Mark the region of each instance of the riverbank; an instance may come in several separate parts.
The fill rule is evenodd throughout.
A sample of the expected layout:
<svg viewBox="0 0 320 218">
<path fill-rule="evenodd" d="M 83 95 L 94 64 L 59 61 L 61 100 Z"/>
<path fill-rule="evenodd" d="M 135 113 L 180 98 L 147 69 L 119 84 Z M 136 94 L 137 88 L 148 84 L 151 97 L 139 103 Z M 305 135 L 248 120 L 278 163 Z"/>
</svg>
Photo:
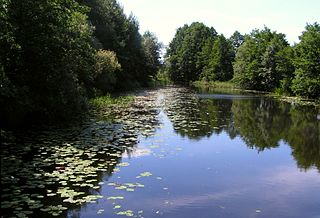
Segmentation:
<svg viewBox="0 0 320 218">
<path fill-rule="evenodd" d="M 214 81 L 210 82 L 204 81 L 196 81 L 192 83 L 191 82 L 191 86 L 196 87 L 194 88 L 206 89 L 206 91 L 211 91 L 216 89 L 234 92 L 249 93 L 254 93 L 256 94 L 269 96 L 288 103 L 300 105 L 308 105 L 320 108 L 320 98 L 319 100 L 313 99 L 309 99 L 297 96 L 291 96 L 276 94 L 278 93 L 260 91 L 254 90 L 249 90 L 243 89 L 239 87 L 235 84 L 231 82 L 226 82 Z"/>
</svg>

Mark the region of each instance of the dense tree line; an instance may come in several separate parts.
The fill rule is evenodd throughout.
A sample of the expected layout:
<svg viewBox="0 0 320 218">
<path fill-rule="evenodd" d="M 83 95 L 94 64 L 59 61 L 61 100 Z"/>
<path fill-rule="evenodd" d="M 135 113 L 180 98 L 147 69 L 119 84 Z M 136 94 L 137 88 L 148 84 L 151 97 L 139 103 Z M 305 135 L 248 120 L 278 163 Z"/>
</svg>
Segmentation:
<svg viewBox="0 0 320 218">
<path fill-rule="evenodd" d="M 198 79 L 201 73 L 204 66 L 204 62 L 202 53 L 202 49 L 210 39 L 213 41 L 213 38 L 217 37 L 217 34 L 214 28 L 210 28 L 201 23 L 196 22 L 190 25 L 191 26 L 185 25 L 178 29 L 174 38 L 171 42 L 166 54 L 169 58 L 170 72 L 171 79 L 175 82 L 181 83 L 185 83 L 189 81 L 193 81 Z"/>
<path fill-rule="evenodd" d="M 169 45 L 166 56 L 166 68 L 173 82 L 178 83 L 187 83 L 198 80 L 213 81 L 231 81 L 241 88 L 263 91 L 267 91 L 318 99 L 320 98 L 320 26 L 318 23 L 308 24 L 300 37 L 300 42 L 291 47 L 286 39 L 284 34 L 273 31 L 266 27 L 261 30 L 255 29 L 249 34 L 243 35 L 236 31 L 230 38 L 226 39 L 223 35 L 219 35 L 212 27 L 210 28 L 201 23 L 196 22 L 189 25 L 185 25 L 177 30 L 174 38 Z"/>
<path fill-rule="evenodd" d="M 87 98 L 95 95 L 146 84 L 159 68 L 160 64 L 159 54 L 161 46 L 155 35 L 149 32 L 143 35 L 139 34 L 139 25 L 137 19 L 132 15 L 126 16 L 116 0 L 17 0 L 1 0 L 0 21 L 1 28 L 0 37 L 0 64 L 1 86 L 0 101 L 1 105 L 1 126 L 19 124 L 42 119 L 66 121 L 70 116 L 83 112 L 87 107 Z"/>
</svg>

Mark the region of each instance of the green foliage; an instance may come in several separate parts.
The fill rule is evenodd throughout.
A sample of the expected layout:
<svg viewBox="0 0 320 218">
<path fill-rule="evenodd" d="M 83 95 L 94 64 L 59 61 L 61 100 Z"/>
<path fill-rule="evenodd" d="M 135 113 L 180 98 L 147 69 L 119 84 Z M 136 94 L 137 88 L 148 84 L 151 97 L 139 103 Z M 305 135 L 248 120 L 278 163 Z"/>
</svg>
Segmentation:
<svg viewBox="0 0 320 218">
<path fill-rule="evenodd" d="M 95 71 L 96 75 L 95 76 L 95 87 L 102 91 L 104 93 L 109 92 L 114 90 L 117 82 L 117 77 L 116 73 L 120 71 L 121 69 L 121 65 L 119 64 L 115 53 L 111 51 L 100 50 L 96 52 L 95 60 L 96 58 Z"/>
<path fill-rule="evenodd" d="M 84 0 L 80 3 L 89 7 L 91 11 L 87 14 L 91 23 L 94 27 L 95 45 L 96 49 L 101 49 L 110 50 L 118 52 L 125 47 L 125 39 L 126 35 L 124 34 L 126 21 L 127 19 L 122 9 L 119 5 L 116 0 Z"/>
<path fill-rule="evenodd" d="M 180 83 L 189 84 L 190 81 L 202 80 L 203 81 L 227 81 L 231 80 L 240 88 L 253 90 L 275 92 L 282 95 L 298 95 L 311 98 L 319 98 L 320 94 L 320 73 L 319 64 L 320 48 L 319 24 L 307 25 L 306 30 L 301 37 L 301 42 L 293 48 L 289 46 L 284 34 L 273 31 L 266 27 L 261 30 L 254 29 L 249 35 L 242 36 L 237 30 L 228 40 L 222 35 L 218 36 L 213 28 L 209 28 L 201 23 L 193 23 L 190 25 L 185 25 L 177 30 L 175 37 L 171 42 L 167 50 L 166 59 L 166 69 L 169 73 L 171 80 L 175 83 Z"/>
<path fill-rule="evenodd" d="M 94 27 L 94 44 L 96 49 L 103 49 L 115 52 L 122 69 L 122 71 L 117 74 L 117 81 L 122 81 L 117 83 L 116 84 L 116 88 L 120 90 L 127 89 L 131 87 L 147 84 L 151 77 L 155 75 L 159 66 L 159 57 L 160 45 L 155 35 L 148 32 L 142 37 L 139 32 L 139 25 L 137 20 L 132 14 L 128 17 L 125 15 L 123 9 L 116 0 L 84 0 L 83 4 L 87 6 L 91 9 L 88 15 L 91 23 Z"/>
<path fill-rule="evenodd" d="M 238 51 L 236 50 L 243 44 L 245 37 L 246 36 L 243 36 L 240 32 L 236 31 L 235 31 L 231 37 L 230 36 L 229 40 L 231 43 L 234 50 L 234 51 Z"/>
<path fill-rule="evenodd" d="M 295 48 L 295 54 L 294 65 L 295 67 L 294 78 L 292 82 L 292 89 L 295 94 L 301 96 L 320 99 L 320 64 L 319 60 L 320 54 L 320 26 L 317 22 L 312 25 L 310 24 L 306 25 L 306 29 L 300 37 L 300 42 Z"/>
<path fill-rule="evenodd" d="M 120 105 L 125 106 L 132 102 L 134 99 L 134 97 L 132 96 L 127 96 L 113 97 L 109 94 L 106 95 L 94 98 L 90 100 L 90 103 L 99 108 L 103 108 L 108 107 L 114 105 Z"/>
<path fill-rule="evenodd" d="M 242 88 L 277 92 L 283 94 L 293 94 L 311 98 L 319 98 L 320 93 L 319 44 L 319 24 L 307 25 L 306 30 L 301 37 L 301 42 L 292 49 L 285 40 L 284 35 L 273 32 L 269 29 L 255 30 L 245 37 L 236 31 L 228 40 L 222 35 L 218 36 L 215 30 L 197 22 L 179 28 L 167 51 L 165 65 L 161 62 L 160 53 L 162 45 L 153 33 L 147 32 L 141 37 L 137 19 L 132 15 L 126 16 L 122 8 L 116 0 L 24 0 L 2 0 L 0 15 L 0 74 L 1 84 L 0 103 L 5 106 L 0 109 L 1 125 L 15 125 L 44 119 L 53 121 L 63 121 L 86 110 L 87 104 L 87 96 L 96 94 L 128 89 L 149 84 L 156 79 L 167 82 L 169 77 L 174 83 L 186 83 L 202 79 L 210 81 L 226 81 L 231 79 L 234 71 L 234 82 Z M 232 67 L 235 51 L 236 57 Z"/>
<path fill-rule="evenodd" d="M 192 81 L 198 80 L 201 73 L 203 69 L 203 61 L 201 57 L 201 52 L 203 47 L 207 41 L 211 38 L 216 37 L 217 34 L 214 28 L 209 28 L 202 23 L 196 22 L 189 25 L 191 26 L 185 25 L 178 29 L 173 40 L 171 41 L 167 50 L 167 59 L 170 76 L 173 81 L 177 83 L 188 83 Z"/>
<path fill-rule="evenodd" d="M 237 89 L 237 88 L 234 83 L 233 83 L 230 81 L 225 82 L 217 81 L 207 81 L 201 80 L 203 81 L 195 81 L 192 85 L 201 90 L 202 89 L 207 89 L 205 88 L 212 89 L 216 89 L 214 88 L 223 89 Z"/>
<path fill-rule="evenodd" d="M 275 89 L 275 92 L 282 95 L 292 95 L 292 88 L 291 90 L 292 85 L 292 81 L 294 69 L 293 61 L 294 57 L 294 51 L 292 47 L 286 47 L 286 48 L 280 51 L 279 52 L 277 57 L 282 61 L 278 61 L 276 68 L 277 71 L 281 73 L 282 77 L 282 79 L 278 82 L 280 82 L 279 86 Z"/>
<path fill-rule="evenodd" d="M 255 30 L 245 38 L 245 42 L 238 48 L 233 67 L 234 67 L 234 81 L 241 87 L 247 89 L 251 89 L 263 91 L 272 91 L 280 85 L 280 81 L 286 77 L 292 70 L 291 64 L 284 51 L 289 46 L 286 40 L 284 34 L 273 32 L 266 27 L 262 30 Z"/>
<path fill-rule="evenodd" d="M 202 56 L 207 59 L 204 67 L 200 77 L 208 81 L 227 81 L 233 78 L 233 73 L 232 62 L 234 58 L 234 54 L 233 49 L 231 44 L 223 35 L 219 35 L 216 40 L 209 40 L 204 47 L 203 50 Z"/>
<path fill-rule="evenodd" d="M 158 84 L 165 85 L 172 84 L 172 82 L 170 78 L 169 73 L 165 66 L 162 66 L 157 73 L 155 78 L 158 83 Z"/>
<path fill-rule="evenodd" d="M 5 87 L 7 91 L 1 93 L 1 105 L 7 105 L 1 112 L 1 119 L 5 124 L 9 124 L 13 122 L 19 122 L 27 118 L 30 122 L 33 117 L 45 117 L 51 120 L 63 120 L 68 118 L 72 115 L 82 111 L 85 107 L 85 88 L 89 85 L 92 80 L 92 68 L 94 61 L 94 51 L 91 46 L 91 28 L 88 24 L 86 15 L 84 13 L 86 9 L 82 7 L 76 2 L 71 0 L 43 1 L 38 0 L 34 1 L 28 0 L 24 1 L 14 0 L 5 2 L 5 12 L 1 13 L 1 17 L 5 17 L 4 24 L 5 28 L 1 35 L 1 45 L 2 51 L 1 55 L 2 75 L 7 82 Z"/>
<path fill-rule="evenodd" d="M 144 50 L 145 58 L 146 70 L 145 68 L 146 73 L 148 76 L 152 76 L 154 77 L 159 70 L 161 66 L 160 58 L 160 50 L 161 50 L 163 46 L 160 42 L 159 44 L 157 37 L 152 33 L 148 31 L 147 30 L 142 37 L 142 46 Z"/>
<path fill-rule="evenodd" d="M 140 35 L 138 22 L 134 16 L 127 17 L 116 0 L 53 0 L 33 1 L 5 0 L 1 3 L 0 22 L 1 26 L 0 39 L 0 64 L 1 86 L 0 103 L 7 106 L 1 108 L 1 124 L 14 126 L 20 123 L 26 123 L 44 119 L 52 121 L 65 121 L 87 109 L 87 95 L 93 96 L 98 93 L 105 93 L 118 89 L 122 90 L 141 85 L 145 85 L 156 73 L 160 66 L 160 53 L 161 45 L 154 34 L 146 33 L 144 37 Z"/>
</svg>

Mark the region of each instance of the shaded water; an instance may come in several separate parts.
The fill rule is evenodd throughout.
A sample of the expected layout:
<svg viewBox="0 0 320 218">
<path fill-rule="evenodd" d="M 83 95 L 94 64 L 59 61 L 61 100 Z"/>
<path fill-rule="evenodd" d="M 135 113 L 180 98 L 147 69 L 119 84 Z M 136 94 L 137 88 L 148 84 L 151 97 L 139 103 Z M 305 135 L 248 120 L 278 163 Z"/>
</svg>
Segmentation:
<svg viewBox="0 0 320 218">
<path fill-rule="evenodd" d="M 51 130 L 39 133 L 20 134 L 13 142 L 5 144 L 1 156 L 2 183 L 5 187 L 2 193 L 2 209 L 7 217 L 13 214 L 22 217 L 48 217 L 52 216 L 65 217 L 119 217 L 123 216 L 181 218 L 243 217 L 320 218 L 320 122 L 317 118 L 319 111 L 312 107 L 299 107 L 261 96 L 200 91 L 196 92 L 183 88 L 166 88 L 144 94 L 140 103 L 127 112 L 119 112 L 119 119 L 112 122 L 92 120 L 87 122 L 80 128 L 64 130 Z"/>
</svg>

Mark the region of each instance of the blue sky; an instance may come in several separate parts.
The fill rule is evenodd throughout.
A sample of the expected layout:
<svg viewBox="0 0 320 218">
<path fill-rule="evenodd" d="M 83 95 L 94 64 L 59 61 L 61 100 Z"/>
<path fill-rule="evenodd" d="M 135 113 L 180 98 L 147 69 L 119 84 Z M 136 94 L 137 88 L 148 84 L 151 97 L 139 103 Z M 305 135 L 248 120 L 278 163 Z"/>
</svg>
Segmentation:
<svg viewBox="0 0 320 218">
<path fill-rule="evenodd" d="M 176 29 L 181 26 L 197 21 L 202 22 L 208 26 L 214 27 L 218 33 L 223 34 L 228 37 L 236 30 L 242 33 L 249 33 L 255 28 L 262 29 L 265 25 L 273 30 L 286 34 L 288 42 L 292 44 L 299 41 L 298 37 L 304 29 L 306 23 L 320 22 L 320 0 L 117 0 L 124 8 L 125 13 L 128 15 L 132 12 L 138 19 L 140 26 L 140 32 L 142 33 L 147 30 L 155 33 L 160 41 L 167 45 L 174 36 Z"/>
</svg>

